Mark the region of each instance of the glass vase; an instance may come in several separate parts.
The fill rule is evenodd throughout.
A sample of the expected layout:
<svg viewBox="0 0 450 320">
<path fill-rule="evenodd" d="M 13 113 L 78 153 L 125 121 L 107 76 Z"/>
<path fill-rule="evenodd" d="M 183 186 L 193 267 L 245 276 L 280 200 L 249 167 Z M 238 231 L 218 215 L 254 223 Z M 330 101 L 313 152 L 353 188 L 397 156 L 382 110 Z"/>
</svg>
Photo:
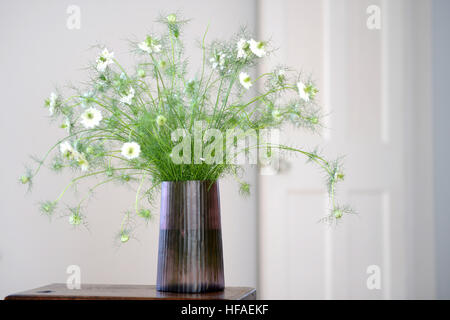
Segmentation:
<svg viewBox="0 0 450 320">
<path fill-rule="evenodd" d="M 217 182 L 205 181 L 183 181 L 181 182 L 163 182 L 161 190 L 161 201 L 160 224 L 157 278 L 157 290 L 173 292 L 195 293 L 224 290 L 224 277 L 219 188 Z"/>
</svg>

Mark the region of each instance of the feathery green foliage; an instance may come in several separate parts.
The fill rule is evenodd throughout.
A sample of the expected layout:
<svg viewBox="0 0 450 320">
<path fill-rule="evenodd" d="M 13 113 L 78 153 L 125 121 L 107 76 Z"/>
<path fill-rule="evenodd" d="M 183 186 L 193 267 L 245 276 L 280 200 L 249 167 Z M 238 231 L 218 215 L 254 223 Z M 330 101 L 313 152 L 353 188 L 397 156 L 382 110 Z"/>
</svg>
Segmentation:
<svg viewBox="0 0 450 320">
<path fill-rule="evenodd" d="M 77 205 L 71 208 L 69 222 L 75 226 L 84 222 L 84 216 L 80 214 L 81 207 L 95 189 L 109 182 L 117 181 L 123 183 L 140 182 L 135 201 L 135 215 L 147 221 L 152 217 L 150 209 L 140 207 L 141 200 L 145 198 L 151 203 L 154 193 L 163 181 L 209 180 L 214 181 L 228 174 L 233 175 L 239 183 L 241 194 L 249 194 L 251 185 L 240 180 L 241 165 L 225 160 L 226 156 L 214 149 L 209 156 L 224 161 L 208 162 L 203 155 L 185 154 L 185 150 L 177 156 L 187 157 L 188 161 L 180 164 L 174 161 L 174 149 L 180 142 L 181 136 L 174 140 L 174 131 L 179 130 L 194 137 L 200 125 L 200 140 L 206 144 L 215 140 L 205 134 L 208 129 L 214 129 L 224 134 L 229 130 L 252 131 L 258 133 L 265 129 L 275 129 L 287 122 L 312 130 L 320 128 L 321 112 L 314 99 L 318 91 L 313 82 L 289 68 L 281 67 L 252 79 L 249 75 L 251 68 L 261 58 L 271 53 L 268 43 L 254 41 L 245 29 L 241 29 L 230 41 L 215 41 L 206 45 L 207 30 L 201 40 L 202 60 L 201 69 L 193 79 L 187 79 L 187 62 L 181 37 L 185 22 L 178 15 L 172 14 L 159 20 L 166 28 L 162 35 L 148 35 L 142 42 L 132 43 L 133 49 L 140 59 L 133 71 L 127 71 L 105 47 L 92 66 L 91 79 L 85 87 L 76 89 L 71 96 L 64 98 L 58 93 L 52 93 L 45 103 L 53 119 L 60 119 L 62 128 L 67 131 L 67 136 L 56 143 L 47 153 L 34 172 L 28 172 L 19 179 L 22 184 L 30 184 L 47 159 L 56 151 L 50 166 L 55 172 L 69 167 L 80 174 L 67 185 L 56 200 L 43 203 L 40 209 L 46 214 L 52 214 L 64 194 L 79 181 L 86 178 L 98 177 L 102 178 Z M 344 178 L 340 161 L 328 161 L 315 151 L 310 152 L 284 145 L 267 143 L 258 140 L 254 147 L 259 148 L 265 147 L 303 154 L 325 171 L 332 207 L 326 221 L 336 221 L 351 210 L 337 205 L 335 197 L 336 183 Z M 130 212 L 126 212 L 119 235 L 120 242 L 125 243 L 130 239 Z M 253 84 L 258 90 L 254 96 L 249 98 L 248 90 Z M 195 142 L 189 142 L 191 150 L 195 151 Z"/>
</svg>

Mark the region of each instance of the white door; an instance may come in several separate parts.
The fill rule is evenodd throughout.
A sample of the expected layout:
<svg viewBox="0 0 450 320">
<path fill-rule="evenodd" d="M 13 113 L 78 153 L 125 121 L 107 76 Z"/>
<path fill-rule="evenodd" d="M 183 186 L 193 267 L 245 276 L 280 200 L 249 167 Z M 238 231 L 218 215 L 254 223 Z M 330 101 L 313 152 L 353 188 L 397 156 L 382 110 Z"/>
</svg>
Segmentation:
<svg viewBox="0 0 450 320">
<path fill-rule="evenodd" d="M 364 0 L 282 1 L 260 1 L 260 37 L 272 38 L 281 49 L 271 61 L 260 68 L 262 73 L 281 62 L 312 74 L 320 90 L 320 102 L 328 116 L 325 129 L 319 138 L 297 129 L 285 128 L 281 135 L 282 141 L 312 149 L 317 145 L 323 146 L 326 155 L 330 158 L 345 154 L 346 180 L 339 186 L 338 197 L 341 202 L 348 203 L 360 214 L 346 217 L 336 228 L 322 225 L 317 221 L 326 214 L 328 205 L 326 191 L 320 171 L 299 158 L 287 159 L 288 165 L 276 174 L 260 176 L 259 184 L 260 192 L 260 298 L 271 299 L 327 299 L 355 298 L 366 299 L 401 298 L 407 297 L 408 237 L 406 212 L 410 194 L 407 187 L 406 157 L 412 137 L 407 136 L 405 114 L 412 111 L 407 106 L 405 57 L 407 52 L 405 36 L 411 37 L 414 31 L 406 28 L 410 3 L 403 1 Z M 379 16 L 382 20 L 378 29 L 376 20 Z"/>
</svg>

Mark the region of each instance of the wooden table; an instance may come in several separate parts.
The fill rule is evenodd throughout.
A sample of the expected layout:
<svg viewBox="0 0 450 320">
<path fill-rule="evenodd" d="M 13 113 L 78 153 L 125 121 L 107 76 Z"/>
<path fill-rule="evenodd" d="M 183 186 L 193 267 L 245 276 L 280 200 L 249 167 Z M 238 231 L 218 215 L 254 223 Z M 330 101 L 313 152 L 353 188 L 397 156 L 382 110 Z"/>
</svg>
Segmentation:
<svg viewBox="0 0 450 320">
<path fill-rule="evenodd" d="M 155 285 L 118 285 L 96 284 L 82 284 L 80 289 L 68 289 L 66 284 L 51 284 L 49 285 L 7 296 L 4 300 L 256 300 L 256 291 L 254 288 L 242 287 L 227 287 L 224 291 L 203 293 L 199 294 L 190 294 L 163 292 L 157 291 Z"/>
</svg>

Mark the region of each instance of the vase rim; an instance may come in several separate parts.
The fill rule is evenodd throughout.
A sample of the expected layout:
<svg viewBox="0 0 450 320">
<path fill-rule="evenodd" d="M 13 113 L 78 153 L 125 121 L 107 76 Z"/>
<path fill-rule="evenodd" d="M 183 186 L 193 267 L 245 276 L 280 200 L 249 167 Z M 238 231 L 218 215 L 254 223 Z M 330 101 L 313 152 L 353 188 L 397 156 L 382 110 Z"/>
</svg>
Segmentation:
<svg viewBox="0 0 450 320">
<path fill-rule="evenodd" d="M 174 181 L 168 180 L 166 181 L 162 181 L 162 183 L 178 183 L 195 182 L 216 182 L 219 180 L 182 180 Z"/>
</svg>

